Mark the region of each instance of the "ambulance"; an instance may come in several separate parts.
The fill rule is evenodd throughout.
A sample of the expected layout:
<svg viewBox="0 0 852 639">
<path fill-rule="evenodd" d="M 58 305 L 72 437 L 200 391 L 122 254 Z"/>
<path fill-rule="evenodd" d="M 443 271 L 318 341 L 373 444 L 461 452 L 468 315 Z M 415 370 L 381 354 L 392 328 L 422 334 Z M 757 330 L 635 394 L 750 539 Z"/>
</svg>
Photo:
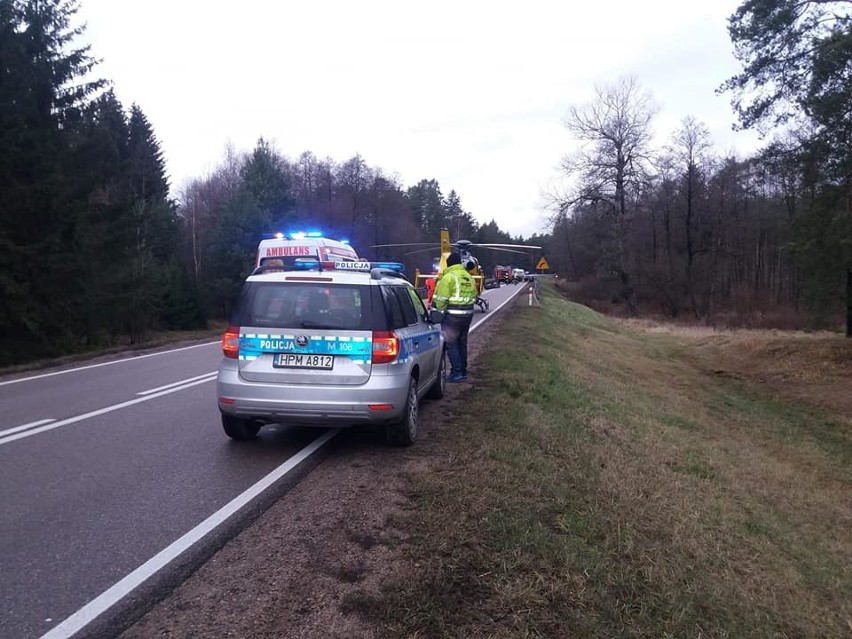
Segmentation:
<svg viewBox="0 0 852 639">
<path fill-rule="evenodd" d="M 320 262 L 353 261 L 359 261 L 358 253 L 344 240 L 336 240 L 325 238 L 321 232 L 295 232 L 291 233 L 277 233 L 272 237 L 262 239 L 259 244 L 256 257 L 255 267 L 263 266 L 271 260 L 289 262 L 298 257 L 316 257 Z"/>
</svg>

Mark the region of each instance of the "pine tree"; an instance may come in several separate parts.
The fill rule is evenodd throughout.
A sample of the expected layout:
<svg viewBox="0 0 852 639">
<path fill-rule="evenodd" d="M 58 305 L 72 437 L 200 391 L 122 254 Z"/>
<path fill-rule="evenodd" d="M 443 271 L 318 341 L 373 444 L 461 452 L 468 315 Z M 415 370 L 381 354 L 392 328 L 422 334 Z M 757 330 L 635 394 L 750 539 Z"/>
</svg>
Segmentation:
<svg viewBox="0 0 852 639">
<path fill-rule="evenodd" d="M 844 286 L 846 291 L 846 334 L 852 338 L 852 5 L 845 1 L 800 2 L 795 0 L 745 0 L 729 20 L 729 32 L 737 55 L 744 67 L 741 73 L 729 79 L 721 89 L 734 92 L 734 104 L 743 127 L 777 126 L 794 121 L 812 131 L 800 148 L 800 157 L 818 157 L 818 181 L 811 190 L 810 205 L 804 213 L 813 218 L 808 221 L 799 220 L 795 250 L 812 290 L 805 292 L 810 299 L 824 299 L 826 289 L 835 291 L 828 296 L 840 299 Z M 827 275 L 823 267 L 825 254 L 834 256 L 835 275 Z M 830 237 L 808 231 L 827 227 L 836 230 Z M 802 165 L 803 182 L 809 178 L 810 165 Z"/>
<path fill-rule="evenodd" d="M 262 236 L 274 229 L 284 229 L 293 217 L 293 206 L 295 199 L 292 195 L 286 161 L 274 149 L 270 143 L 261 138 L 250 155 L 245 159 L 239 168 L 239 179 L 233 190 L 221 201 L 217 203 L 214 215 L 216 222 L 210 234 L 206 273 L 207 297 L 215 312 L 220 316 L 228 316 L 229 308 L 245 277 L 251 272 L 258 243 Z"/>
<path fill-rule="evenodd" d="M 162 151 L 160 145 L 148 120 L 142 110 L 137 104 L 132 104 L 128 124 L 128 138 L 129 162 L 128 173 L 130 192 L 134 199 L 160 201 L 168 199 L 169 187 Z"/>
<path fill-rule="evenodd" d="M 77 10 L 76 0 L 5 0 L 0 3 L 0 274 L 0 296 L 4 301 L 0 315 L 0 339 L 8 342 L 9 348 L 0 348 L 9 360 L 51 351 L 57 342 L 74 339 L 73 324 L 64 316 L 74 305 L 74 291 L 66 284 L 73 279 L 73 225 L 77 207 L 67 196 L 74 191 L 74 177 L 66 172 L 68 153 L 85 107 L 92 95 L 106 84 L 102 80 L 83 81 L 96 64 L 87 47 L 74 48 L 74 42 L 84 29 L 71 27 L 71 20 Z"/>
<path fill-rule="evenodd" d="M 130 268 L 128 288 L 131 294 L 122 310 L 123 324 L 132 341 L 140 340 L 146 331 L 159 325 L 168 326 L 174 314 L 185 315 L 184 311 L 177 311 L 171 304 L 185 305 L 188 295 L 188 279 L 175 277 L 176 259 L 179 250 L 178 237 L 178 222 L 175 205 L 168 199 L 169 188 L 162 151 L 151 125 L 140 107 L 134 104 L 131 108 L 128 124 L 128 157 L 126 174 L 129 196 L 129 221 L 132 238 L 129 259 Z"/>
<path fill-rule="evenodd" d="M 478 226 L 472 215 L 464 210 L 461 204 L 461 200 L 455 190 L 451 190 L 446 199 L 445 205 L 446 217 L 451 236 L 453 240 L 470 238 L 476 231 Z"/>
<path fill-rule="evenodd" d="M 103 341 L 119 331 L 117 308 L 122 297 L 127 295 L 128 259 L 132 240 L 128 212 L 130 200 L 125 178 L 128 155 L 128 126 L 122 106 L 111 90 L 84 111 L 79 130 L 79 140 L 73 145 L 68 172 L 75 174 L 74 193 L 68 193 L 69 200 L 76 203 L 73 247 L 81 290 L 76 299 L 85 342 L 91 344 Z"/>
<path fill-rule="evenodd" d="M 408 196 L 412 210 L 419 215 L 422 227 L 430 236 L 436 237 L 442 228 L 447 228 L 447 215 L 444 198 L 437 180 L 427 180 L 423 179 L 415 186 L 408 188 Z"/>
<path fill-rule="evenodd" d="M 262 233 L 269 232 L 271 228 L 285 227 L 292 216 L 292 211 L 295 200 L 291 191 L 290 182 L 285 161 L 266 140 L 260 138 L 241 171 L 243 186 L 253 199 L 255 204 L 253 208 L 259 216 L 255 219 L 247 219 L 247 224 L 256 232 L 256 240 Z"/>
</svg>

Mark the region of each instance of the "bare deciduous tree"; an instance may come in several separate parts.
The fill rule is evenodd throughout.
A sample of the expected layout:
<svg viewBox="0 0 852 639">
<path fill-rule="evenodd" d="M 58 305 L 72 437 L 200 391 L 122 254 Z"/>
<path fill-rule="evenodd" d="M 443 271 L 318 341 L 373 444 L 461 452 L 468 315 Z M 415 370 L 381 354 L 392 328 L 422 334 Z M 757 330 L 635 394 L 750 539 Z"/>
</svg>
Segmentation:
<svg viewBox="0 0 852 639">
<path fill-rule="evenodd" d="M 588 104 L 571 106 L 564 124 L 581 144 L 577 152 L 564 158 L 562 165 L 565 175 L 575 182 L 570 195 L 560 206 L 563 211 L 582 204 L 603 204 L 609 215 L 612 244 L 606 266 L 617 278 L 620 284 L 620 296 L 626 303 L 631 314 L 637 314 L 636 297 L 629 266 L 628 243 L 631 201 L 641 192 L 642 185 L 647 182 L 651 125 L 655 110 L 649 94 L 640 88 L 636 80 L 628 77 L 608 86 L 596 87 L 594 100 Z"/>
<path fill-rule="evenodd" d="M 682 120 L 680 128 L 673 134 L 673 144 L 669 151 L 677 163 L 680 174 L 680 189 L 683 202 L 683 215 L 686 250 L 686 264 L 685 268 L 687 292 L 694 315 L 699 318 L 700 313 L 695 293 L 694 266 L 696 255 L 707 248 L 698 246 L 696 234 L 697 218 L 699 214 L 699 200 L 704 182 L 704 165 L 711 145 L 709 132 L 706 126 L 690 115 Z"/>
</svg>

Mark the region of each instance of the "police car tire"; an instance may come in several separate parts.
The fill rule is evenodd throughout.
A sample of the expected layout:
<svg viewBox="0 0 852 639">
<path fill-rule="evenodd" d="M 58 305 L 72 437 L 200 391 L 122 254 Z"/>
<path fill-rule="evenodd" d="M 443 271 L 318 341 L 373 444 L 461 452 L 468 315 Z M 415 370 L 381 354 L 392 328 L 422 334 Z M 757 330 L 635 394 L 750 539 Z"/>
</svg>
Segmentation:
<svg viewBox="0 0 852 639">
<path fill-rule="evenodd" d="M 446 387 L 446 370 L 447 358 L 446 349 L 444 349 L 441 356 L 437 378 L 434 383 L 427 392 L 426 397 L 429 399 L 439 400 L 444 396 Z"/>
<path fill-rule="evenodd" d="M 223 428 L 228 437 L 237 441 L 247 441 L 255 439 L 262 425 L 255 421 L 239 418 L 229 415 L 221 415 Z"/>
<path fill-rule="evenodd" d="M 417 381 L 413 376 L 410 381 L 406 403 L 403 418 L 397 422 L 386 425 L 386 439 L 389 444 L 396 446 L 411 446 L 416 438 L 419 412 L 419 405 L 417 393 Z"/>
</svg>

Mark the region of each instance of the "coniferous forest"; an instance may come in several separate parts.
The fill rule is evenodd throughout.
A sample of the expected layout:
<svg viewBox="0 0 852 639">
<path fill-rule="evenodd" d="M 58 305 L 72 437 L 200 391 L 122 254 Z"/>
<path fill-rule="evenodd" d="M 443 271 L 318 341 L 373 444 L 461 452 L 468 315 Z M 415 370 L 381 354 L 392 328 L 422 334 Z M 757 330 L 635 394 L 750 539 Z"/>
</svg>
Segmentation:
<svg viewBox="0 0 852 639">
<path fill-rule="evenodd" d="M 440 227 L 478 243 L 524 241 L 502 231 L 494 221 L 480 225 L 455 191 L 444 194 L 438 181 L 426 179 L 406 188 L 393 173 L 368 164 L 359 154 L 343 162 L 305 152 L 290 158 L 263 138 L 250 150 L 227 149 L 216 170 L 181 185 L 170 185 L 161 146 L 141 104 L 121 105 L 74 20 L 78 0 L 0 0 L 0 366 L 116 345 L 139 344 L 154 332 L 205 327 L 210 320 L 223 320 L 252 262 L 262 234 L 296 228 L 321 228 L 331 237 L 346 237 L 366 257 L 403 258 L 409 268 L 427 268 L 432 257 L 368 248 L 377 244 L 436 240 Z M 744 71 L 719 88 L 732 96 L 741 127 L 763 126 L 776 132 L 753 158 L 716 153 L 704 124 L 687 114 L 666 145 L 652 145 L 653 105 L 635 78 L 597 87 L 595 101 L 570 107 L 564 123 L 581 146 L 562 159 L 566 188 L 548 195 L 551 225 L 546 234 L 525 239 L 538 245 L 573 297 L 580 301 L 634 315 L 645 313 L 738 325 L 841 328 L 852 334 L 852 39 L 848 2 L 796 3 L 777 0 L 747 0 L 731 18 L 729 30 Z M 487 267 L 510 259 L 486 252 L 479 255 Z M 531 270 L 538 255 L 515 258 L 517 265 Z M 778 60 L 760 54 L 770 43 Z"/>
</svg>

